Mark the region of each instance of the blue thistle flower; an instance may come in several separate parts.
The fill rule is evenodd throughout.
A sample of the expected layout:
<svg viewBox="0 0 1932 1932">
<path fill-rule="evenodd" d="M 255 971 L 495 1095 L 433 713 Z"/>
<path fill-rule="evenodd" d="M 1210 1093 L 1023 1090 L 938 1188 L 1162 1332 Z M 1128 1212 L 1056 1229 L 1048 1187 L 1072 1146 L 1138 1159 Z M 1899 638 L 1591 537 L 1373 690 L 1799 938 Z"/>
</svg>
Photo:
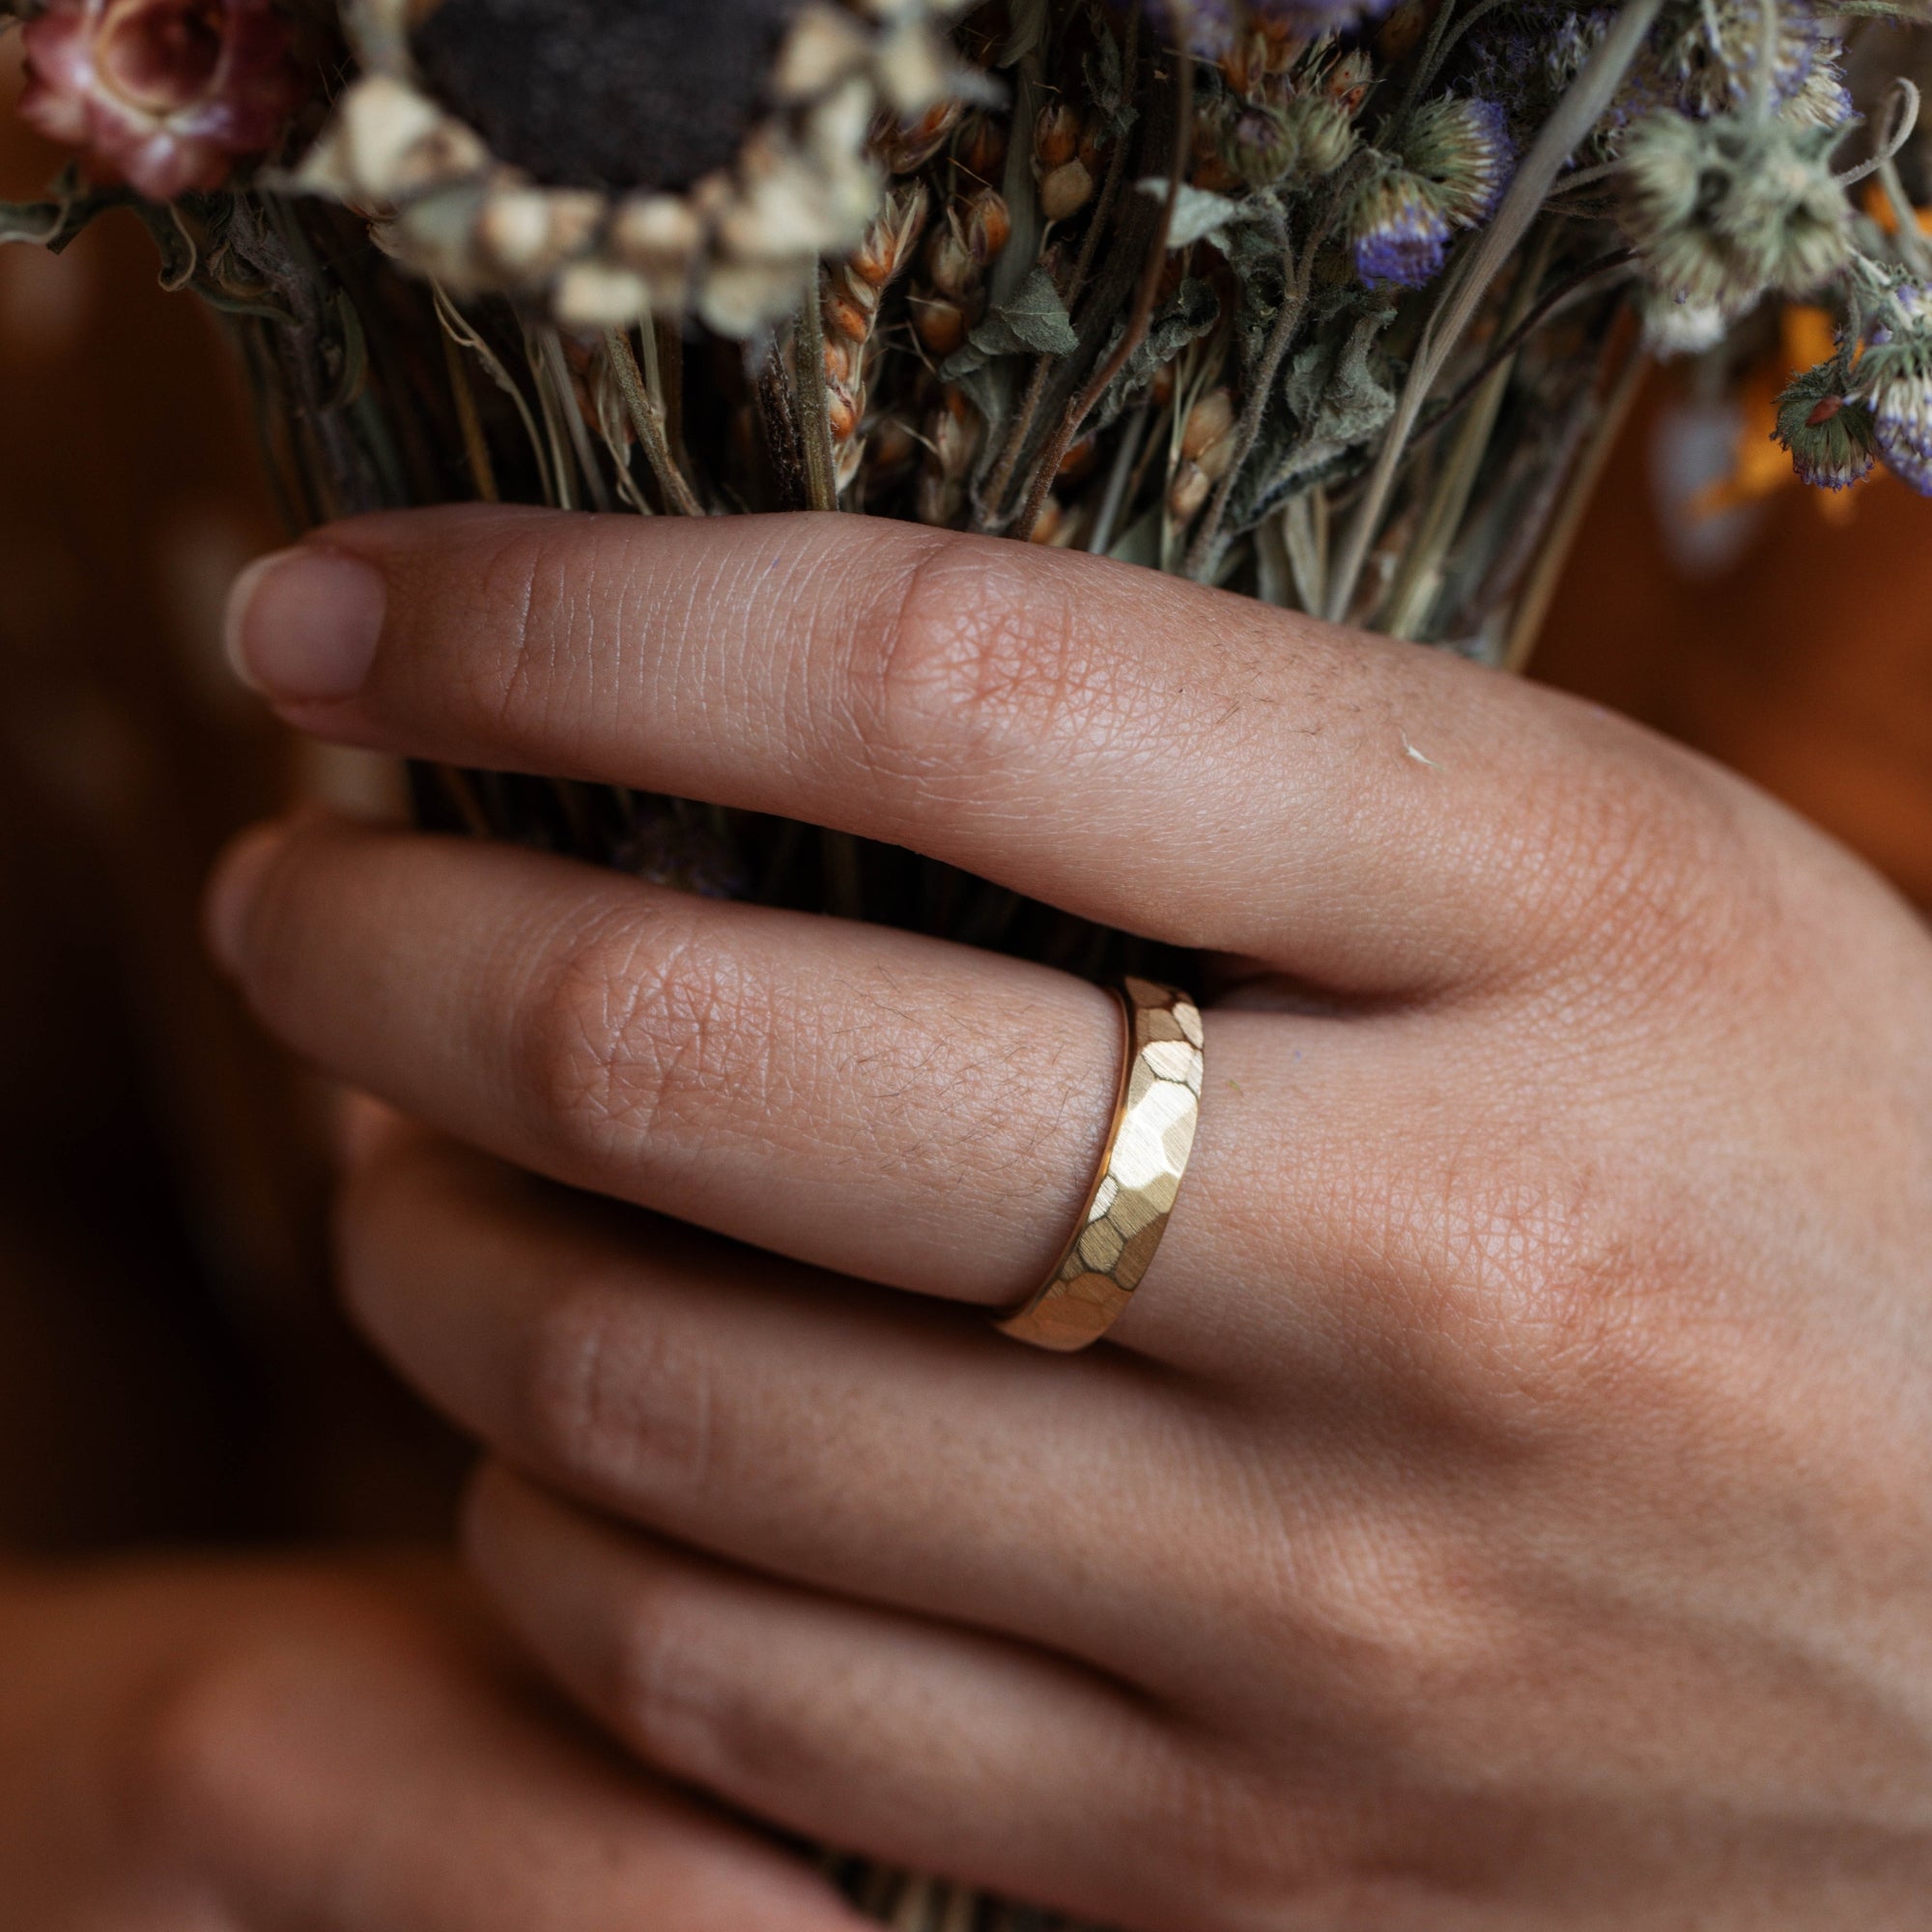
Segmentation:
<svg viewBox="0 0 1932 1932">
<path fill-rule="evenodd" d="M 1392 170 L 1368 185 L 1355 202 L 1350 226 L 1355 270 L 1366 284 L 1421 288 L 1441 270 L 1454 227 L 1430 182 L 1404 170 Z"/>
<path fill-rule="evenodd" d="M 1427 102 L 1415 114 L 1402 141 L 1402 158 L 1409 169 L 1434 186 L 1438 207 L 1456 226 L 1474 227 L 1488 220 L 1500 202 L 1514 171 L 1516 151 L 1502 107 L 1490 99 L 1447 96 Z"/>
<path fill-rule="evenodd" d="M 1889 324 L 1871 331 L 1858 373 L 1858 394 L 1870 408 L 1878 451 L 1893 473 L 1922 495 L 1932 495 L 1932 288 L 1909 281 L 1890 291 Z"/>
<path fill-rule="evenodd" d="M 1803 483 L 1837 491 L 1861 480 L 1871 470 L 1877 454 L 1873 413 L 1858 397 L 1848 394 L 1843 364 L 1834 359 L 1797 375 L 1778 398 L 1774 438 L 1791 454 L 1795 472 Z"/>
</svg>

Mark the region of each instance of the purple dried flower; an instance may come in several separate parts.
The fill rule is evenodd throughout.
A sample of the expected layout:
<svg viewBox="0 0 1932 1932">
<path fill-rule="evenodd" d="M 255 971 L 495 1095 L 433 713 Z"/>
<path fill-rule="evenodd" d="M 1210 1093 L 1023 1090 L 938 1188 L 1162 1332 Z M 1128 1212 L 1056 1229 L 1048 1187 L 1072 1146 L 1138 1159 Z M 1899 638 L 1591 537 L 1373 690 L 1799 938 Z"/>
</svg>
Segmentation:
<svg viewBox="0 0 1932 1932">
<path fill-rule="evenodd" d="M 1846 394 L 1846 379 L 1841 363 L 1833 360 L 1796 376 L 1778 398 L 1774 437 L 1791 455 L 1795 472 L 1803 483 L 1837 491 L 1861 480 L 1872 469 L 1877 451 L 1873 412 L 1857 397 Z"/>
<path fill-rule="evenodd" d="M 1414 175 L 1400 170 L 1387 173 L 1367 187 L 1356 201 L 1350 230 L 1356 271 L 1366 284 L 1420 288 L 1441 270 L 1452 232 L 1452 220 L 1443 211 L 1431 185 Z"/>
<path fill-rule="evenodd" d="M 1165 39 L 1206 60 L 1220 61 L 1230 53 L 1241 32 L 1251 24 L 1275 37 L 1305 42 L 1351 28 L 1387 12 L 1395 0 L 1140 0 L 1144 13 Z"/>
<path fill-rule="evenodd" d="M 1411 171 L 1434 186 L 1440 211 L 1457 226 L 1474 227 L 1488 220 L 1499 204 L 1514 171 L 1516 152 L 1501 106 L 1489 99 L 1444 96 L 1427 103 L 1416 112 L 1402 142 L 1402 157 Z"/>
<path fill-rule="evenodd" d="M 1858 371 L 1858 395 L 1870 409 L 1878 451 L 1892 471 L 1920 494 L 1932 495 L 1932 289 L 1910 281 L 1890 292 L 1890 325 L 1872 330 Z"/>
</svg>

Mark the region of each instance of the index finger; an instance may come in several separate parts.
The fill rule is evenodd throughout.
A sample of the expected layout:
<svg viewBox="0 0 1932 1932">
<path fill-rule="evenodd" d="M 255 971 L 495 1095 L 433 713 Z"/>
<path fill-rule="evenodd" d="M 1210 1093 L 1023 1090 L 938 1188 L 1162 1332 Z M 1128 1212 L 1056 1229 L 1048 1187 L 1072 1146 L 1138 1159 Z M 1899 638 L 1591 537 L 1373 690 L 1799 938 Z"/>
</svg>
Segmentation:
<svg viewBox="0 0 1932 1932">
<path fill-rule="evenodd" d="M 448 762 L 612 781 L 805 820 L 913 848 L 1084 917 L 1186 946 L 1242 953 L 1351 991 L 1433 989 L 1521 955 L 1544 867 L 1599 837 L 1605 789 L 1587 743 L 1635 740 L 1629 728 L 1416 646 L 1393 644 L 1105 559 L 851 516 L 646 519 L 474 507 L 382 515 L 337 526 L 248 573 L 230 615 L 239 662 L 292 721 L 318 733 Z"/>
</svg>

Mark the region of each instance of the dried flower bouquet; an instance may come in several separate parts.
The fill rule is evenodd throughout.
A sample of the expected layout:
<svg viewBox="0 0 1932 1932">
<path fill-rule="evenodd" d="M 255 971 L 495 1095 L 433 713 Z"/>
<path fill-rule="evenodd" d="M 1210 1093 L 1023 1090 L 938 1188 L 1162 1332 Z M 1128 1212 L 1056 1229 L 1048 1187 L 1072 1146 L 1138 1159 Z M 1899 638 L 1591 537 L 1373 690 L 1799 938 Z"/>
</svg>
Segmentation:
<svg viewBox="0 0 1932 1932">
<path fill-rule="evenodd" d="M 1779 397 L 1776 432 L 1804 480 L 1841 489 L 1879 463 L 1932 493 L 1932 260 L 1906 5 L 1851 0 L 1832 13 L 1791 0 L 15 0 L 28 78 L 19 112 L 75 156 L 43 202 L 0 210 L 0 236 L 61 247 L 104 208 L 130 207 L 158 242 L 165 278 L 228 313 L 257 393 L 266 458 L 292 523 L 470 497 L 660 516 L 798 507 L 879 515 L 1098 552 L 1509 666 L 1527 652 L 1566 544 L 1647 353 L 1704 355 L 1719 380 L 1756 353 L 1781 301 L 1822 310 L 1833 351 Z M 1095 973 L 1133 963 L 1187 980 L 1189 965 L 899 851 L 747 814 L 510 774 L 418 772 L 425 818 L 578 852 L 662 881 L 912 925 Z M 1048 1926 L 1050 1918 L 948 1887 L 839 1863 L 840 1877 L 875 1915 L 908 1928 Z"/>
</svg>

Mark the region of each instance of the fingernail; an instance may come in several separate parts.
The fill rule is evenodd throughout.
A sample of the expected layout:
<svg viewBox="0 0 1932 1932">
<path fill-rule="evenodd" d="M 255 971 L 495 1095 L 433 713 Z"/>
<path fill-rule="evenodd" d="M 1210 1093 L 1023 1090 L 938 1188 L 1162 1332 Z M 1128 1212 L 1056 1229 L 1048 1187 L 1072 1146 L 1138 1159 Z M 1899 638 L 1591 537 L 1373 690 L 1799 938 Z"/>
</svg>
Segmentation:
<svg viewBox="0 0 1932 1932">
<path fill-rule="evenodd" d="M 208 946 L 217 964 L 232 976 L 240 973 L 249 915 L 264 875 L 287 838 L 287 828 L 279 824 L 253 828 L 235 841 L 219 862 L 208 891 L 204 908 L 204 926 Z"/>
<path fill-rule="evenodd" d="M 230 591 L 226 619 L 226 648 L 231 665 L 241 681 L 271 699 L 291 701 L 340 700 L 355 694 L 366 678 L 382 632 L 386 601 L 383 578 L 367 564 L 339 553 L 301 546 L 258 558 L 241 573 Z"/>
</svg>

